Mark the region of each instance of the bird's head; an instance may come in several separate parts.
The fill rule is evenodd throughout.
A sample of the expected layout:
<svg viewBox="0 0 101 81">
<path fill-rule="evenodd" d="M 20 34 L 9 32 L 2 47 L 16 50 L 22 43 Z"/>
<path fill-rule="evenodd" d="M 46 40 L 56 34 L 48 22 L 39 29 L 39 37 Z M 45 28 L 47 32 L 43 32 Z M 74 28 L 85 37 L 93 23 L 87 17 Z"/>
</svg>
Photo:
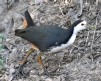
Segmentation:
<svg viewBox="0 0 101 81">
<path fill-rule="evenodd" d="M 72 25 L 74 28 L 74 33 L 78 33 L 81 29 L 82 30 L 86 29 L 87 23 L 85 20 L 79 20 L 75 21 Z"/>
</svg>

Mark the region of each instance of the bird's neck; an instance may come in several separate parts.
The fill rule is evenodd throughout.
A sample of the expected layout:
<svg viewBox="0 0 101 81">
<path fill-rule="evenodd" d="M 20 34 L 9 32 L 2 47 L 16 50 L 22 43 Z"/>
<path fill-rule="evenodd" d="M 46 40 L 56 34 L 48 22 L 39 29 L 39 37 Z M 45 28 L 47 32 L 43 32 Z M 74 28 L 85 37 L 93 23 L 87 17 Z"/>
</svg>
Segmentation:
<svg viewBox="0 0 101 81">
<path fill-rule="evenodd" d="M 82 30 L 79 26 L 78 26 L 74 28 L 73 34 L 76 35 L 77 35 L 78 32 Z"/>
<path fill-rule="evenodd" d="M 74 31 L 73 34 L 73 36 L 77 36 L 78 31 Z"/>
</svg>

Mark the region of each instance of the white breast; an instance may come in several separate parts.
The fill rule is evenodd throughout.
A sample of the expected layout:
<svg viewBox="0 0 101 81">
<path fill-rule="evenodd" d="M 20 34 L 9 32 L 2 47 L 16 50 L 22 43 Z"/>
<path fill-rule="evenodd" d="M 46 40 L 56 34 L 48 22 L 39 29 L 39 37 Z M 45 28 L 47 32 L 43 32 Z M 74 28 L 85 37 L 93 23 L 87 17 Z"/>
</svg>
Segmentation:
<svg viewBox="0 0 101 81">
<path fill-rule="evenodd" d="M 76 38 L 76 35 L 73 34 L 69 40 L 66 44 L 63 44 L 59 46 L 55 47 L 52 48 L 49 53 L 53 53 L 56 52 L 61 51 L 61 50 L 66 48 L 74 42 Z"/>
</svg>

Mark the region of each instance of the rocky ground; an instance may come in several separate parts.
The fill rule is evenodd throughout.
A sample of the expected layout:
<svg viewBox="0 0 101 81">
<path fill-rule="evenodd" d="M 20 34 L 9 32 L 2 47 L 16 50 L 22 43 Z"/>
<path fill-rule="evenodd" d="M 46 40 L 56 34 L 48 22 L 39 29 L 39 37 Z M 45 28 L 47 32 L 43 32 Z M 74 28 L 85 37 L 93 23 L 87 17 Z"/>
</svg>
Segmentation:
<svg viewBox="0 0 101 81">
<path fill-rule="evenodd" d="M 47 2 L 48 1 L 39 3 L 41 4 L 34 3 L 34 0 L 7 0 L 0 0 L 0 81 L 101 81 L 101 30 L 101 0 L 51 0 Z M 22 18 L 24 18 L 23 14 L 26 9 L 30 12 L 34 22 L 37 24 L 35 25 L 40 25 L 45 24 L 43 25 L 50 24 L 59 24 L 57 25 L 68 27 L 70 24 L 79 19 L 83 19 L 87 21 L 88 22 L 87 29 L 83 31 L 79 32 L 76 40 L 74 44 L 66 49 L 58 53 L 52 54 L 43 54 L 42 59 L 47 68 L 48 73 L 42 73 L 40 66 L 37 62 L 37 57 L 36 53 L 32 53 L 28 59 L 28 61 L 24 67 L 23 68 L 23 72 L 25 73 L 18 73 L 18 64 L 23 58 L 25 54 L 31 47 L 30 43 L 21 38 L 14 35 L 14 30 L 18 28 L 22 28 Z"/>
</svg>

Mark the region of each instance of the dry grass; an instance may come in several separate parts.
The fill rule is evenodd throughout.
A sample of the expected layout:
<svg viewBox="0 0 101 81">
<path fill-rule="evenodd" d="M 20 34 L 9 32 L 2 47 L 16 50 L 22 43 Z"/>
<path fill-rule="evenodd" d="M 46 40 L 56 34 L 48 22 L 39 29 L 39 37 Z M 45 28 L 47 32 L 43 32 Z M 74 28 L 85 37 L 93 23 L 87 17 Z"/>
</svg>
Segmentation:
<svg viewBox="0 0 101 81">
<path fill-rule="evenodd" d="M 54 2 L 43 3 L 39 5 L 30 5 L 30 0 L 23 0 L 16 3 L 12 3 L 13 5 L 8 9 L 9 6 L 3 6 L 6 5 L 4 1 L 2 0 L 1 0 L 2 4 L 0 8 L 0 9 L 4 11 L 0 11 L 0 26 L 4 29 L 2 33 L 4 34 L 6 40 L 4 42 L 5 48 L 6 46 L 5 51 L 1 52 L 0 56 L 2 56 L 5 61 L 4 63 L 5 67 L 5 68 L 0 74 L 0 80 L 3 81 L 41 81 L 39 80 L 46 81 L 101 81 L 101 40 L 101 19 L 101 8 L 100 10 L 101 5 L 100 0 L 78 0 L 56 0 L 55 4 Z M 38 64 L 36 60 L 36 53 L 34 53 L 29 57 L 28 62 L 25 66 L 24 68 L 24 72 L 29 74 L 26 79 L 25 77 L 19 76 L 18 75 L 17 80 L 14 76 L 16 72 L 16 68 L 14 68 L 18 66 L 18 61 L 22 59 L 25 52 L 29 49 L 30 45 L 28 42 L 14 35 L 14 30 L 21 27 L 22 22 L 21 19 L 23 17 L 22 13 L 26 10 L 24 9 L 28 9 L 36 25 L 47 24 L 56 24 L 63 25 L 68 27 L 67 21 L 72 23 L 78 19 L 85 19 L 88 23 L 87 29 L 78 33 L 77 39 L 76 40 L 74 44 L 66 49 L 58 53 L 54 54 L 46 54 L 42 57 L 44 62 L 47 66 L 47 71 L 52 73 L 48 75 L 40 75 L 40 69 Z M 14 25 L 12 28 L 11 22 L 13 16 L 14 21 Z"/>
</svg>

